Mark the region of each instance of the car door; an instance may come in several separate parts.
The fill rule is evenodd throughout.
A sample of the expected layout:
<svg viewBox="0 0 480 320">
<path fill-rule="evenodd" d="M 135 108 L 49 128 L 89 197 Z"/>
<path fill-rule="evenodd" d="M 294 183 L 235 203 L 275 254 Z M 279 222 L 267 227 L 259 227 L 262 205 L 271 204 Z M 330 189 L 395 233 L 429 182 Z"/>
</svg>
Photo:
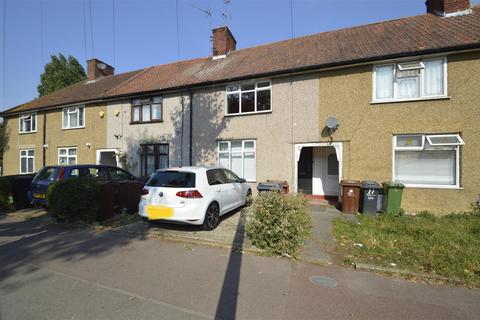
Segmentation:
<svg viewBox="0 0 480 320">
<path fill-rule="evenodd" d="M 231 197 L 233 204 L 232 208 L 238 207 L 238 206 L 242 205 L 244 201 L 243 188 L 241 181 L 240 183 L 240 178 L 234 173 L 231 171 L 227 169 L 222 169 L 223 172 L 227 180 L 227 192 L 232 195 L 231 196 Z"/>
<path fill-rule="evenodd" d="M 222 214 L 232 209 L 235 205 L 234 199 L 231 190 L 231 186 L 229 186 L 228 181 L 222 169 L 212 169 L 207 171 L 207 179 L 211 189 L 214 194 L 214 198 L 219 202 L 221 211 Z"/>
</svg>

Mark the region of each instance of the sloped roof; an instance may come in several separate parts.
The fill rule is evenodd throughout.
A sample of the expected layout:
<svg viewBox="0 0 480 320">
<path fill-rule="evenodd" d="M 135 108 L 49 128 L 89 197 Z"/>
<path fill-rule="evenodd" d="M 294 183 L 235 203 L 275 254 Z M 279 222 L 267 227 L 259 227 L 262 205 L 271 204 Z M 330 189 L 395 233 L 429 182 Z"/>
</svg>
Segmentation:
<svg viewBox="0 0 480 320">
<path fill-rule="evenodd" d="M 210 57 L 201 58 L 160 65 L 141 70 L 113 76 L 111 81 L 117 85 L 106 85 L 99 90 L 100 83 L 108 78 L 96 82 L 97 87 L 80 83 L 9 110 L 2 114 L 37 108 L 41 108 L 93 99 L 111 98 L 199 85 L 265 75 L 278 74 L 309 69 L 330 67 L 397 57 L 455 50 L 480 48 L 480 6 L 473 6 L 471 14 L 444 18 L 431 14 L 421 15 L 321 33 L 239 50 L 232 52 L 224 59 L 214 60 Z"/>
<path fill-rule="evenodd" d="M 138 75 L 146 69 L 133 71 L 105 77 L 92 82 L 86 81 L 82 81 L 33 100 L 5 111 L 1 114 L 6 114 L 52 107 L 57 106 L 62 106 L 70 104 L 96 100 L 106 97 L 109 91 Z"/>
</svg>

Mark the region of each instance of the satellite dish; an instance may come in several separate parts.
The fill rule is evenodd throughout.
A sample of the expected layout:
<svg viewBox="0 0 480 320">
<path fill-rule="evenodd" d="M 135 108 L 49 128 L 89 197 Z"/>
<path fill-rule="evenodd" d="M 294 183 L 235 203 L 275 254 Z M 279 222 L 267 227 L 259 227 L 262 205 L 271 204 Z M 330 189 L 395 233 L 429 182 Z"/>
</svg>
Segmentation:
<svg viewBox="0 0 480 320">
<path fill-rule="evenodd" d="M 340 124 L 337 118 L 333 117 L 328 117 L 325 124 L 327 128 L 332 129 L 338 129 L 340 126 Z"/>
<path fill-rule="evenodd" d="M 107 67 L 108 66 L 104 63 L 98 63 L 97 66 L 100 70 L 105 70 Z"/>
</svg>

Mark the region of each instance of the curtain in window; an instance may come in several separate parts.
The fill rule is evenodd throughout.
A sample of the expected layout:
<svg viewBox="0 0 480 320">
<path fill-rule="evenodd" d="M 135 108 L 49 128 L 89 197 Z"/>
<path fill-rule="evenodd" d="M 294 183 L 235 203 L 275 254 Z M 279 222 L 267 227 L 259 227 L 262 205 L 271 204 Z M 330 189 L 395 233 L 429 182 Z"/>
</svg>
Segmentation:
<svg viewBox="0 0 480 320">
<path fill-rule="evenodd" d="M 389 99 L 393 98 L 393 66 L 386 66 L 382 67 L 376 67 L 376 99 Z"/>
<path fill-rule="evenodd" d="M 433 61 L 429 61 L 425 62 L 425 95 L 431 96 L 434 95 L 442 95 L 444 90 L 443 89 L 443 60 L 437 60 Z"/>
<path fill-rule="evenodd" d="M 450 150 L 435 150 L 413 151 L 397 151 L 395 155 L 395 181 L 403 183 L 416 184 L 441 185 L 456 185 L 456 149 Z"/>
<path fill-rule="evenodd" d="M 404 99 L 415 98 L 419 97 L 419 77 L 411 77 L 407 78 L 401 78 L 397 80 L 398 86 L 398 98 L 400 99 Z"/>
</svg>

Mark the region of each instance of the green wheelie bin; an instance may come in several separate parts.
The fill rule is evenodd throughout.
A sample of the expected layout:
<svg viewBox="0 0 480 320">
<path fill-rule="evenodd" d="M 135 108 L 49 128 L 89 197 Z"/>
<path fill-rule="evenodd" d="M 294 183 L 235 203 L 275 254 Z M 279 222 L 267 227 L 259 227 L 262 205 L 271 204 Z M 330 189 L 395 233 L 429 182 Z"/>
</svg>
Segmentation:
<svg viewBox="0 0 480 320">
<path fill-rule="evenodd" d="M 386 202 L 385 210 L 387 214 L 399 215 L 401 210 L 401 205 L 403 190 L 406 186 L 403 184 L 390 181 L 382 183 L 385 190 Z"/>
</svg>

